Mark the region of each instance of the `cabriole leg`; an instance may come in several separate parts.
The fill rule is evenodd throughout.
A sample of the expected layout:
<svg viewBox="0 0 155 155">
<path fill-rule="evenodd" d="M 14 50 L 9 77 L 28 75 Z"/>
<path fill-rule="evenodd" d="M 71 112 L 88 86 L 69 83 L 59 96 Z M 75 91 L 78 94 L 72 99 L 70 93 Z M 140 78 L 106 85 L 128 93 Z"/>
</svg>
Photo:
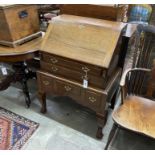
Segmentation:
<svg viewBox="0 0 155 155">
<path fill-rule="evenodd" d="M 46 113 L 47 109 L 46 108 L 46 94 L 44 93 L 39 92 L 38 95 L 39 99 L 41 103 L 41 113 Z"/>
<path fill-rule="evenodd" d="M 101 139 L 103 138 L 103 132 L 102 131 L 104 126 L 105 126 L 107 119 L 107 113 L 106 111 L 105 115 L 99 114 L 98 113 L 96 114 L 97 118 L 98 127 L 96 135 L 96 138 Z"/>
</svg>

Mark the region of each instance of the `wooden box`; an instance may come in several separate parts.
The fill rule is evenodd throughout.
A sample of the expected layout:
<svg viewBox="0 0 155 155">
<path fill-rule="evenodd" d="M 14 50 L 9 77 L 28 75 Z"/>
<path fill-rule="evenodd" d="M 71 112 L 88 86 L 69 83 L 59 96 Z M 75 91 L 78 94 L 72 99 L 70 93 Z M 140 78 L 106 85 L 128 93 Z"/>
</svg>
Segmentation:
<svg viewBox="0 0 155 155">
<path fill-rule="evenodd" d="M 113 4 L 106 5 L 84 4 L 63 4 L 65 5 L 60 5 L 60 13 L 63 14 L 75 15 L 78 16 L 89 17 L 101 19 L 115 21 L 122 21 L 126 20 L 124 19 L 126 15 L 126 5 L 111 5 Z"/>
<path fill-rule="evenodd" d="M 13 47 L 19 44 L 21 44 L 27 41 L 37 37 L 41 35 L 41 33 L 39 30 L 39 19 L 37 9 L 37 5 L 0 5 L 0 44 Z"/>
<path fill-rule="evenodd" d="M 76 100 L 80 104 L 89 108 L 96 112 L 98 121 L 99 131 L 104 126 L 106 119 L 106 115 L 107 101 L 112 99 L 118 85 L 120 76 L 120 69 L 118 68 L 118 64 L 121 42 L 121 36 L 126 24 L 119 22 L 115 22 L 91 18 L 82 17 L 69 15 L 63 15 L 53 18 L 52 22 L 49 26 L 41 46 L 41 64 L 41 70 L 37 74 L 38 79 L 39 95 L 40 99 L 42 103 L 42 107 L 41 111 L 44 112 L 46 111 L 46 104 L 45 100 L 46 94 L 50 93 L 62 96 L 68 96 Z M 100 132 L 97 132 L 97 137 L 101 138 L 102 137 Z"/>
</svg>

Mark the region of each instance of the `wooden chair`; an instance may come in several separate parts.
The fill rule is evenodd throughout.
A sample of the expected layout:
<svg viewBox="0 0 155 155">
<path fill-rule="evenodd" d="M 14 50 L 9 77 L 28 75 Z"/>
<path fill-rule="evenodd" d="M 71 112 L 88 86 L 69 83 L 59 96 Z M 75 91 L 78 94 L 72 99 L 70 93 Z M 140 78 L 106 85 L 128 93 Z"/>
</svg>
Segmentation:
<svg viewBox="0 0 155 155">
<path fill-rule="evenodd" d="M 107 149 L 111 141 L 117 132 L 120 127 L 142 134 L 143 134 L 150 137 L 155 138 L 155 101 L 153 97 L 154 93 L 155 83 L 155 61 L 152 69 L 138 68 L 130 69 L 125 72 L 122 77 L 121 84 L 120 82 L 122 97 L 122 105 L 117 108 L 113 111 L 112 117 L 114 121 L 114 124 L 109 136 L 109 138 L 106 146 L 105 149 Z M 142 95 L 140 96 L 130 91 L 132 86 L 133 86 L 131 82 L 132 82 L 133 76 L 136 72 L 141 73 L 143 73 L 143 77 L 144 75 L 146 80 L 147 78 L 147 84 L 145 94 L 147 95 Z"/>
<path fill-rule="evenodd" d="M 129 51 L 127 54 L 126 61 L 124 66 L 122 78 L 120 83 L 121 93 L 121 105 L 114 109 L 112 116 L 114 123 L 107 142 L 105 149 L 108 149 L 109 145 L 114 138 L 120 128 L 125 129 L 154 138 L 155 138 L 155 101 L 154 99 L 155 95 L 154 91 L 155 85 L 155 57 L 154 53 L 155 49 L 155 27 L 143 25 L 138 25 L 136 35 L 133 40 L 134 46 L 130 47 Z"/>
</svg>

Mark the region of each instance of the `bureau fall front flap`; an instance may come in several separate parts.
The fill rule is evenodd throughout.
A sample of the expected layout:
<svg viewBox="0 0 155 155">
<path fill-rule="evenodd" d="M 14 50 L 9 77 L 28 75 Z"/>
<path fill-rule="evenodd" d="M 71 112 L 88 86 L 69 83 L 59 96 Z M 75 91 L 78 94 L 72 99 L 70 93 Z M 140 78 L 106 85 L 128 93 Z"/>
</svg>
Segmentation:
<svg viewBox="0 0 155 155">
<path fill-rule="evenodd" d="M 108 68 L 112 59 L 112 57 L 115 51 L 120 35 L 122 31 L 125 26 L 126 25 L 120 22 L 115 22 L 97 19 L 68 15 L 60 15 L 62 16 L 55 17 L 49 25 L 48 29 L 41 46 L 41 51 L 42 51 L 65 57 L 71 59 L 79 61 L 84 62 L 106 68 Z"/>
</svg>

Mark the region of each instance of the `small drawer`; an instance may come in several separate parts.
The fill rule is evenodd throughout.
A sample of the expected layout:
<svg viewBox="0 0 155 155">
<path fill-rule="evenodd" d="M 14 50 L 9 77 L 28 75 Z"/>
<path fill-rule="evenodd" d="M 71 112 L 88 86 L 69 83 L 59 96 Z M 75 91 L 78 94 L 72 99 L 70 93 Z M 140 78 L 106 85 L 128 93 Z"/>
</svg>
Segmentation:
<svg viewBox="0 0 155 155">
<path fill-rule="evenodd" d="M 99 107 L 101 102 L 102 94 L 98 93 L 88 90 L 86 90 L 85 93 L 85 100 L 87 103 L 88 107 L 98 108 Z"/>
<path fill-rule="evenodd" d="M 42 74 L 38 74 L 40 75 L 40 79 L 41 87 L 44 91 L 48 92 L 52 90 L 53 83 L 53 79 L 49 77 Z"/>
<path fill-rule="evenodd" d="M 60 66 L 55 65 L 42 61 L 40 63 L 41 65 L 41 69 L 47 72 L 51 73 L 55 75 L 58 75 L 65 78 L 79 82 L 82 84 L 83 82 L 83 80 L 85 76 L 84 72 L 83 74 L 79 72 L 72 69 L 67 68 Z M 89 85 L 92 86 L 100 88 L 104 88 L 106 84 L 106 79 L 105 79 L 102 77 L 94 76 L 92 75 L 88 75 Z"/>
<path fill-rule="evenodd" d="M 72 96 L 78 97 L 79 95 L 80 97 L 80 91 L 81 93 L 80 89 L 81 88 L 77 86 L 70 83 L 64 82 L 65 81 L 55 80 L 54 86 L 56 91 L 57 92 L 61 95 L 64 95 L 65 97 L 65 95 L 73 97 Z"/>
<path fill-rule="evenodd" d="M 56 74 L 60 72 L 61 74 L 61 71 L 58 66 L 48 63 L 44 62 L 45 61 L 40 61 L 41 69 L 42 69 L 51 73 L 56 73 Z"/>
<path fill-rule="evenodd" d="M 58 64 L 62 61 L 56 56 L 48 55 L 47 54 L 43 54 L 42 56 L 42 60 L 49 63 L 54 64 Z"/>
<path fill-rule="evenodd" d="M 106 70 L 103 69 L 103 68 L 91 65 L 92 64 L 87 64 L 80 62 L 71 60 L 67 58 L 64 58 L 59 56 L 48 54 L 44 54 L 44 52 L 41 56 L 41 60 L 42 60 L 51 64 L 53 64 L 68 68 L 74 70 L 75 70 L 83 74 L 84 73 L 86 72 L 91 75 L 104 76 L 106 76 L 102 74 L 106 74 Z"/>
</svg>

